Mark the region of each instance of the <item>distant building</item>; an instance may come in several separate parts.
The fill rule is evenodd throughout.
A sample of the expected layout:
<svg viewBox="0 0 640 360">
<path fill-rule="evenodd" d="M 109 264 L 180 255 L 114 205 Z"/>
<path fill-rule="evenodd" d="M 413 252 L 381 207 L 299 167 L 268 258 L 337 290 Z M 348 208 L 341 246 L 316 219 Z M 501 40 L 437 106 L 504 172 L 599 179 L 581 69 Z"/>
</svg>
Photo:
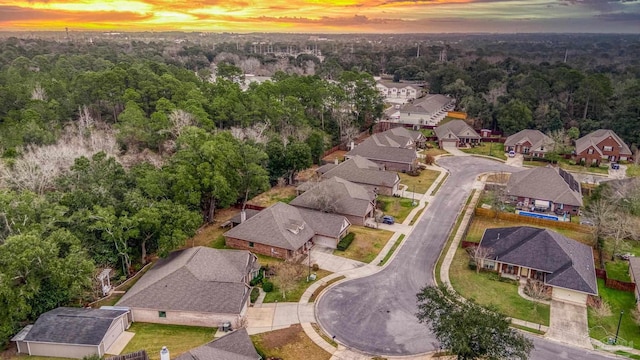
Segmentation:
<svg viewBox="0 0 640 360">
<path fill-rule="evenodd" d="M 468 144 L 478 144 L 481 140 L 481 136 L 469 125 L 463 120 L 452 120 L 441 125 L 435 128 L 434 132 L 438 139 L 439 148 L 443 148 L 450 144 L 458 147 L 466 146 Z"/>
<path fill-rule="evenodd" d="M 419 85 L 415 84 L 408 83 L 396 82 L 385 80 L 378 80 L 376 84 L 376 88 L 385 99 L 398 99 L 411 100 L 420 97 L 422 93 L 422 89 Z"/>
<path fill-rule="evenodd" d="M 553 150 L 554 146 L 553 140 L 548 136 L 538 130 L 526 129 L 508 137 L 504 144 L 506 152 L 513 151 L 520 154 L 534 156 L 532 157 L 544 158 L 546 153 Z"/>
<path fill-rule="evenodd" d="M 626 161 L 630 159 L 632 154 L 627 144 L 615 133 L 611 130 L 600 129 L 586 135 L 576 140 L 574 160 L 588 165 L 595 164 L 599 165 L 602 162 Z"/>
<path fill-rule="evenodd" d="M 404 172 L 413 171 L 417 168 L 417 159 L 416 148 L 421 147 L 424 143 L 424 137 L 421 132 L 409 130 L 402 127 L 396 127 L 381 133 L 375 134 L 368 138 L 345 154 L 345 158 L 349 159 L 355 156 L 360 156 L 378 164 L 387 170 L 400 171 Z"/>
<path fill-rule="evenodd" d="M 418 125 L 435 125 L 447 116 L 447 112 L 453 110 L 455 106 L 455 99 L 439 94 L 430 94 L 412 101 L 403 105 L 396 105 L 385 112 L 386 118 L 390 121 Z"/>
</svg>

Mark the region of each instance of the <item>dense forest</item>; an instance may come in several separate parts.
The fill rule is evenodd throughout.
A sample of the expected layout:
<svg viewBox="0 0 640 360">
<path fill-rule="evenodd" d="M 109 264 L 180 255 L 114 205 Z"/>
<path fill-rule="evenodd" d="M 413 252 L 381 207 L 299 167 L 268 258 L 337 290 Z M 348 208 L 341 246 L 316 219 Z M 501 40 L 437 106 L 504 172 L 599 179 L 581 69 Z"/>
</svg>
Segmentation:
<svg viewBox="0 0 640 360">
<path fill-rule="evenodd" d="M 206 37 L 172 33 L 159 39 L 84 37 L 53 39 L 9 36 L 0 41 L 0 345 L 5 343 L 20 325 L 61 304 L 84 304 L 99 294 L 94 275 L 104 267 L 113 267 L 122 279 L 149 261 L 152 254 L 162 256 L 182 245 L 204 223 L 211 222 L 217 209 L 240 203 L 280 182 L 291 183 L 297 172 L 319 162 L 324 151 L 370 128 L 380 117 L 385 106 L 375 88 L 374 76 L 387 76 L 396 80 L 424 82 L 430 92 L 454 95 L 459 110 L 467 111 L 478 127 L 491 127 L 509 134 L 527 127 L 548 131 L 575 127 L 583 134 L 599 127 L 612 128 L 635 148 L 640 144 L 640 40 L 622 36 L 584 37 L 466 38 L 420 39 L 417 35 L 391 38 L 363 37 L 316 42 L 284 35 L 281 40 L 227 36 L 218 43 L 207 42 Z M 294 56 L 284 56 L 262 50 L 255 43 L 310 50 Z M 243 84 L 246 73 L 271 76 L 271 81 Z"/>
</svg>

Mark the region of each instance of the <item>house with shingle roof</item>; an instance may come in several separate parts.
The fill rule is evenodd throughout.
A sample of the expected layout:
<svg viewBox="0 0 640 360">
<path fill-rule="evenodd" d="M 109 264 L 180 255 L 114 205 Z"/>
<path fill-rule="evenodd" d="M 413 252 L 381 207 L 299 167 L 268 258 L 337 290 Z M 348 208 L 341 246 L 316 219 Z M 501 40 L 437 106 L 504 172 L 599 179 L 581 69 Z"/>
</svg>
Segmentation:
<svg viewBox="0 0 640 360">
<path fill-rule="evenodd" d="M 562 301 L 586 305 L 588 295 L 597 295 L 598 291 L 593 253 L 591 247 L 547 229 L 526 226 L 486 229 L 478 248 L 484 248 L 489 250 L 490 256 L 482 260 L 482 268 L 498 272 L 501 276 L 519 279 L 534 279 L 542 281 L 546 285 L 552 287 L 552 299 Z"/>
<path fill-rule="evenodd" d="M 627 144 L 616 134 L 611 130 L 599 129 L 576 140 L 575 145 L 575 151 L 574 160 L 579 163 L 583 163 L 588 165 L 595 164 L 599 165 L 602 162 L 626 161 L 630 159 L 632 154 Z"/>
<path fill-rule="evenodd" d="M 116 305 L 130 308 L 135 322 L 142 322 L 212 327 L 218 327 L 227 322 L 235 324 L 245 316 L 249 304 L 250 282 L 258 273 L 260 266 L 256 256 L 248 251 L 238 250 L 223 250 L 199 246 L 173 252 L 166 258 L 160 260 L 138 280 L 134 286 L 126 292 Z"/>
<path fill-rule="evenodd" d="M 357 155 L 341 163 L 337 164 L 327 164 L 320 167 L 316 170 L 321 179 L 329 179 L 335 176 L 362 186 L 369 191 L 378 194 L 391 196 L 397 192 L 399 187 L 400 177 L 396 172 L 383 170 L 381 166 L 361 156 Z"/>
<path fill-rule="evenodd" d="M 245 328 L 243 328 L 225 335 L 206 344 L 190 350 L 174 359 L 176 360 L 261 360 L 262 358 L 257 352 Z"/>
<path fill-rule="evenodd" d="M 506 152 L 514 151 L 516 153 L 540 158 L 544 158 L 545 154 L 553 150 L 554 146 L 553 140 L 548 136 L 538 130 L 529 129 L 525 129 L 508 137 L 504 144 Z"/>
<path fill-rule="evenodd" d="M 293 206 L 279 202 L 259 212 L 224 234 L 226 245 L 233 248 L 250 250 L 250 251 L 268 256 L 285 259 L 291 259 L 303 255 L 315 244 L 333 248 L 336 248 L 338 241 L 345 236 L 351 223 L 343 216 Z"/>
<path fill-rule="evenodd" d="M 351 224 L 364 225 L 367 218 L 374 216 L 376 194 L 362 186 L 338 177 L 334 177 L 318 183 L 313 187 L 297 197 L 289 203 L 293 206 L 341 215 L 347 218 Z"/>
<path fill-rule="evenodd" d="M 386 118 L 390 121 L 416 125 L 434 125 L 446 116 L 447 112 L 453 110 L 455 106 L 455 99 L 441 94 L 431 94 L 414 100 L 402 105 L 397 105 L 384 111 Z"/>
<path fill-rule="evenodd" d="M 439 148 L 443 148 L 447 145 L 454 145 L 458 147 L 466 146 L 468 144 L 478 144 L 481 140 L 481 136 L 469 125 L 463 120 L 451 120 L 435 128 L 434 132 L 438 139 Z"/>
<path fill-rule="evenodd" d="M 15 336 L 11 340 L 17 344 L 17 352 L 34 356 L 44 356 L 70 358 L 80 358 L 96 354 L 101 357 L 107 353 L 110 347 L 129 327 L 130 323 L 127 310 L 59 307 L 40 315 L 34 324 L 26 326 Z"/>
<path fill-rule="evenodd" d="M 521 208 L 529 209 L 533 208 L 544 212 L 548 211 L 560 214 L 565 213 L 574 215 L 578 214 L 580 208 L 583 204 L 580 183 L 568 172 L 558 167 L 547 166 L 534 168 L 514 173 L 510 177 L 506 189 L 506 194 Z"/>
<path fill-rule="evenodd" d="M 631 256 L 629 259 L 629 269 L 628 269 L 631 281 L 636 285 L 634 293 L 635 293 L 636 302 L 638 310 L 640 310 L 640 283 L 639 285 L 640 279 L 640 257 Z"/>
<path fill-rule="evenodd" d="M 380 133 L 374 134 L 353 148 L 345 155 L 345 159 L 349 159 L 356 156 L 360 156 L 365 158 L 380 165 L 383 169 L 406 172 L 415 170 L 417 167 L 417 155 L 415 149 L 424 143 L 424 138 L 420 132 L 406 129 L 402 127 L 397 127 Z"/>
</svg>

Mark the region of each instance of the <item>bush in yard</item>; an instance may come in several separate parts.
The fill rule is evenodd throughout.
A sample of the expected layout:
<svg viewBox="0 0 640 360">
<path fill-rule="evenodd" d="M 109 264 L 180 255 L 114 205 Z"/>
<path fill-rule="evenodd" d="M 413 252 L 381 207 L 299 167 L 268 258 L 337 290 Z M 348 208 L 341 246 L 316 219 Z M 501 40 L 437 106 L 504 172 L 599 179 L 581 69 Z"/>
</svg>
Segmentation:
<svg viewBox="0 0 640 360">
<path fill-rule="evenodd" d="M 266 281 L 264 281 L 262 285 L 263 291 L 268 292 L 274 291 L 273 290 L 274 286 L 272 282 Z"/>
<path fill-rule="evenodd" d="M 256 277 L 250 281 L 250 286 L 255 286 L 261 283 L 262 283 L 263 279 L 263 273 L 260 271 Z"/>
<path fill-rule="evenodd" d="M 319 265 L 316 263 L 315 262 L 312 266 L 312 270 L 316 272 L 319 270 Z"/>
<path fill-rule="evenodd" d="M 253 288 L 252 289 L 250 295 L 250 301 L 251 303 L 255 303 L 258 298 L 260 294 L 259 288 L 255 287 Z"/>
<path fill-rule="evenodd" d="M 350 232 L 342 239 L 340 241 L 337 245 L 337 249 L 341 251 L 345 251 L 350 245 L 353 241 L 355 237 L 355 233 Z"/>
<path fill-rule="evenodd" d="M 429 154 L 427 154 L 426 156 L 425 154 L 424 163 L 427 165 L 433 165 L 435 162 L 435 157 L 433 155 Z"/>
</svg>

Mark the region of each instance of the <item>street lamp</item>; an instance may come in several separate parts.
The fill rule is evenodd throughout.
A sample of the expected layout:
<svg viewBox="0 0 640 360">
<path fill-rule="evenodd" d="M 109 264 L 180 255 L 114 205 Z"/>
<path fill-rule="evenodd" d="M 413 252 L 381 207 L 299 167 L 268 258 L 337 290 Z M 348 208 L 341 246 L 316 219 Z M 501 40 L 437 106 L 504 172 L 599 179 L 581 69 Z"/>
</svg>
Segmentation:
<svg viewBox="0 0 640 360">
<path fill-rule="evenodd" d="M 621 310 L 618 324 L 614 341 L 614 344 L 617 344 L 618 336 L 621 324 L 621 320 L 624 313 L 624 310 Z"/>
</svg>

